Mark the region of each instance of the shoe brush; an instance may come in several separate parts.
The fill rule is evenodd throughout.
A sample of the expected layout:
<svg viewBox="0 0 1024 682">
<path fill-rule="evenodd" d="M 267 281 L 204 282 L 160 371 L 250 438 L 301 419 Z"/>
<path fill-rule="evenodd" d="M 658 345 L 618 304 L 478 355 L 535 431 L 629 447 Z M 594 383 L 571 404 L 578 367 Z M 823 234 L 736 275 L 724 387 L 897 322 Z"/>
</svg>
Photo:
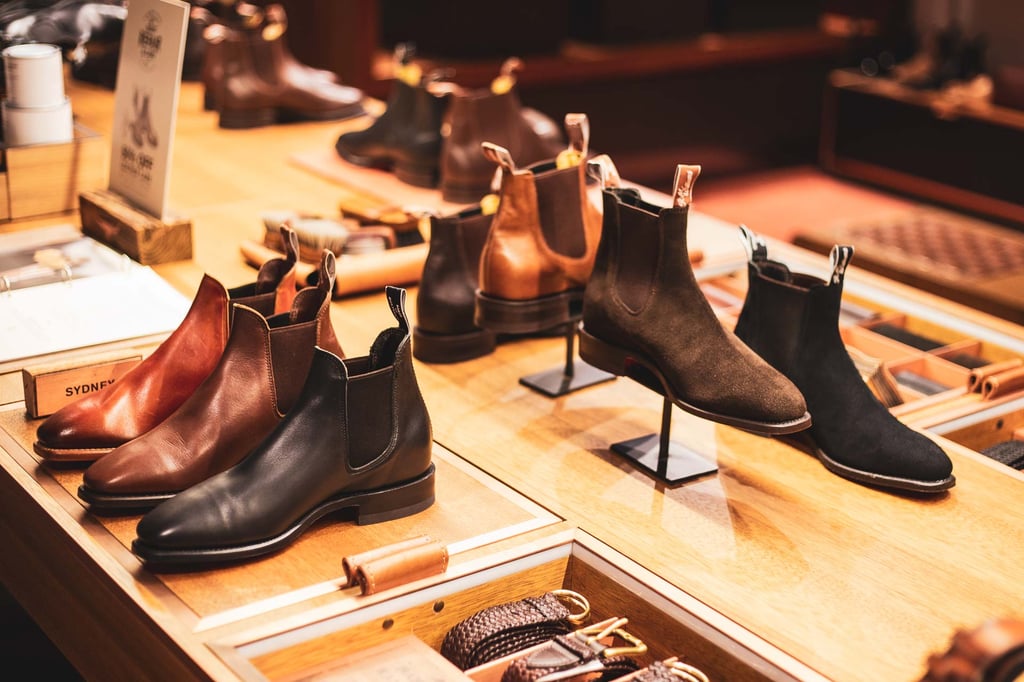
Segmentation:
<svg viewBox="0 0 1024 682">
<path fill-rule="evenodd" d="M 264 243 L 271 248 L 281 249 L 280 226 L 286 223 L 294 230 L 299 243 L 299 259 L 317 263 L 324 248 L 338 256 L 345 254 L 379 252 L 395 247 L 396 241 L 395 231 L 386 225 L 363 226 L 356 220 L 349 218 L 331 218 L 278 211 L 270 211 L 263 214 L 265 229 Z"/>
</svg>

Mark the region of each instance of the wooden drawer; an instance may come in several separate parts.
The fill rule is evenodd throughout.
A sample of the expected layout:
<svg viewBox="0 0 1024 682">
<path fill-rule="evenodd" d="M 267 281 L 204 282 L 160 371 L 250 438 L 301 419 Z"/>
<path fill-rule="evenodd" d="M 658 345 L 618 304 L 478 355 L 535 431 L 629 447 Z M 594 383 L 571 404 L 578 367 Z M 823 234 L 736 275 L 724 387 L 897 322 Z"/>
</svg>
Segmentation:
<svg viewBox="0 0 1024 682">
<path fill-rule="evenodd" d="M 698 667 L 715 680 L 815 680 L 824 678 L 612 549 L 582 531 L 563 531 L 451 571 L 441 579 L 416 590 L 382 598 L 353 596 L 352 604 L 340 602 L 307 613 L 298 619 L 279 620 L 210 643 L 211 648 L 245 680 L 295 680 L 311 678 L 330 679 L 346 666 L 346 659 L 370 647 L 412 635 L 439 652 L 445 634 L 456 624 L 484 607 L 539 595 L 554 589 L 570 589 L 587 597 L 593 609 L 590 623 L 619 615 L 629 619 L 626 629 L 647 643 L 649 651 L 635 660 L 643 665 L 675 655 Z M 494 666 L 480 666 L 485 670 L 469 669 L 470 679 L 492 679 Z"/>
</svg>

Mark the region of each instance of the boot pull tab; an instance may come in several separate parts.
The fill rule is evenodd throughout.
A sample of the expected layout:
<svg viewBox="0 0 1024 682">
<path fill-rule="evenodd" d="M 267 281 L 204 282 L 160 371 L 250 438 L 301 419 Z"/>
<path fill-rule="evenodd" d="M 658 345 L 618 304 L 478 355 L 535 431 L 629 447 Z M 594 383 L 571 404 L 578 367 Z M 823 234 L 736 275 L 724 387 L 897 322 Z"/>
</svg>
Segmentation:
<svg viewBox="0 0 1024 682">
<path fill-rule="evenodd" d="M 299 248 L 298 235 L 287 223 L 280 226 L 280 232 L 285 253 L 286 260 L 290 263 L 295 263 L 298 259 Z"/>
<path fill-rule="evenodd" d="M 397 44 L 392 55 L 392 69 L 394 74 L 397 79 L 405 83 L 411 87 L 416 87 L 420 85 L 422 77 L 422 69 L 418 64 L 411 62 L 415 53 L 415 48 L 414 44 L 410 42 Z"/>
<path fill-rule="evenodd" d="M 286 13 L 281 5 L 271 4 L 265 8 L 265 23 L 261 33 L 263 40 L 267 42 L 271 42 L 280 38 L 286 31 L 288 26 Z"/>
<path fill-rule="evenodd" d="M 389 285 L 385 289 L 387 301 L 393 315 L 397 320 L 402 331 L 408 333 L 410 327 L 405 308 L 406 300 L 406 289 Z"/>
<path fill-rule="evenodd" d="M 565 117 L 565 128 L 569 144 L 567 149 L 559 153 L 556 159 L 556 168 L 563 169 L 579 165 L 588 155 L 590 130 L 588 116 L 583 113 L 568 113 Z"/>
<path fill-rule="evenodd" d="M 326 296 L 326 300 L 330 300 L 334 287 L 336 275 L 336 258 L 333 252 L 328 249 L 323 249 L 321 257 L 317 286 Z"/>
<path fill-rule="evenodd" d="M 700 174 L 701 170 L 701 165 L 694 165 L 678 164 L 676 170 L 673 185 L 674 189 L 673 194 L 673 207 L 686 207 L 692 204 L 692 194 L 693 186 Z"/>
<path fill-rule="evenodd" d="M 511 173 L 515 171 L 516 167 L 509 151 L 505 148 L 490 142 L 482 142 L 481 146 L 484 156 L 491 161 L 498 164 L 503 170 L 507 170 Z"/>
<path fill-rule="evenodd" d="M 601 189 L 613 189 L 621 187 L 621 179 L 615 165 L 611 159 L 607 154 L 602 154 L 589 160 L 588 165 L 588 173 L 599 181 Z"/>
<path fill-rule="evenodd" d="M 510 57 L 503 62 L 498 76 L 492 82 L 490 88 L 492 93 L 496 95 L 506 94 L 513 88 L 517 80 L 516 73 L 522 69 L 524 65 L 521 59 L 517 57 Z"/>
<path fill-rule="evenodd" d="M 831 284 L 842 284 L 846 269 L 852 259 L 854 252 L 854 247 L 850 245 L 834 245 L 830 254 L 830 264 L 832 269 L 831 280 Z"/>
<path fill-rule="evenodd" d="M 749 262 L 753 264 L 764 262 L 767 258 L 767 245 L 765 240 L 759 235 L 748 228 L 747 226 L 741 224 L 738 226 L 741 233 L 741 239 L 747 254 Z"/>
<path fill-rule="evenodd" d="M 211 44 L 218 44 L 227 39 L 230 33 L 230 29 L 223 24 L 215 23 L 207 26 L 203 29 L 202 34 L 204 40 Z"/>
</svg>

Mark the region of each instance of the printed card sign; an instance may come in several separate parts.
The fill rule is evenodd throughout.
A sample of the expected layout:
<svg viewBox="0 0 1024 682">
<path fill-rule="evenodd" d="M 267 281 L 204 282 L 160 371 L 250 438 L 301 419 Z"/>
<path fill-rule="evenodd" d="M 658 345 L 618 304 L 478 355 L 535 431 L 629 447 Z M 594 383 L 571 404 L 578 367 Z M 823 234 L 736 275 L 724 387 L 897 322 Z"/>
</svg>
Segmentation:
<svg viewBox="0 0 1024 682">
<path fill-rule="evenodd" d="M 155 217 L 163 220 L 169 187 L 169 169 L 180 86 L 189 10 L 190 5 L 179 0 L 129 0 L 120 51 L 116 86 L 109 189 Z"/>
</svg>

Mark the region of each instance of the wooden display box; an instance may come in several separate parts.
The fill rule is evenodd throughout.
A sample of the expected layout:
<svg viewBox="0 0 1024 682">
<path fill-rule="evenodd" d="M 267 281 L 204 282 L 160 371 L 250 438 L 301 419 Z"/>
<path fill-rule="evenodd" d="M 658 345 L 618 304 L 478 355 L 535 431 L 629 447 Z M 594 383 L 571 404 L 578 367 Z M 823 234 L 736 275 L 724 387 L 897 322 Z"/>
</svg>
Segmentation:
<svg viewBox="0 0 1024 682">
<path fill-rule="evenodd" d="M 33 145 L 17 147 L 0 146 L 3 161 L 0 176 L 0 220 L 16 220 L 44 214 L 69 212 L 78 209 L 79 193 L 106 186 L 109 150 L 105 137 L 75 123 L 73 140 L 69 143 Z"/>
<path fill-rule="evenodd" d="M 356 605 L 338 603 L 292 618 L 269 623 L 210 644 L 211 648 L 244 680 L 342 679 L 350 659 L 368 648 L 414 636 L 438 652 L 446 634 L 454 625 L 484 608 L 541 594 L 554 589 L 570 589 L 587 597 L 593 610 L 589 623 L 620 616 L 630 619 L 625 629 L 645 642 L 649 651 L 635 660 L 642 665 L 674 656 L 702 669 L 711 679 L 738 682 L 749 680 L 812 680 L 825 679 L 752 633 L 580 530 L 559 532 L 514 549 L 449 571 L 445 576 L 425 582 L 412 591 L 398 591 L 387 599 L 358 598 Z M 465 671 L 470 680 L 488 680 L 501 678 L 493 663 Z"/>
</svg>

